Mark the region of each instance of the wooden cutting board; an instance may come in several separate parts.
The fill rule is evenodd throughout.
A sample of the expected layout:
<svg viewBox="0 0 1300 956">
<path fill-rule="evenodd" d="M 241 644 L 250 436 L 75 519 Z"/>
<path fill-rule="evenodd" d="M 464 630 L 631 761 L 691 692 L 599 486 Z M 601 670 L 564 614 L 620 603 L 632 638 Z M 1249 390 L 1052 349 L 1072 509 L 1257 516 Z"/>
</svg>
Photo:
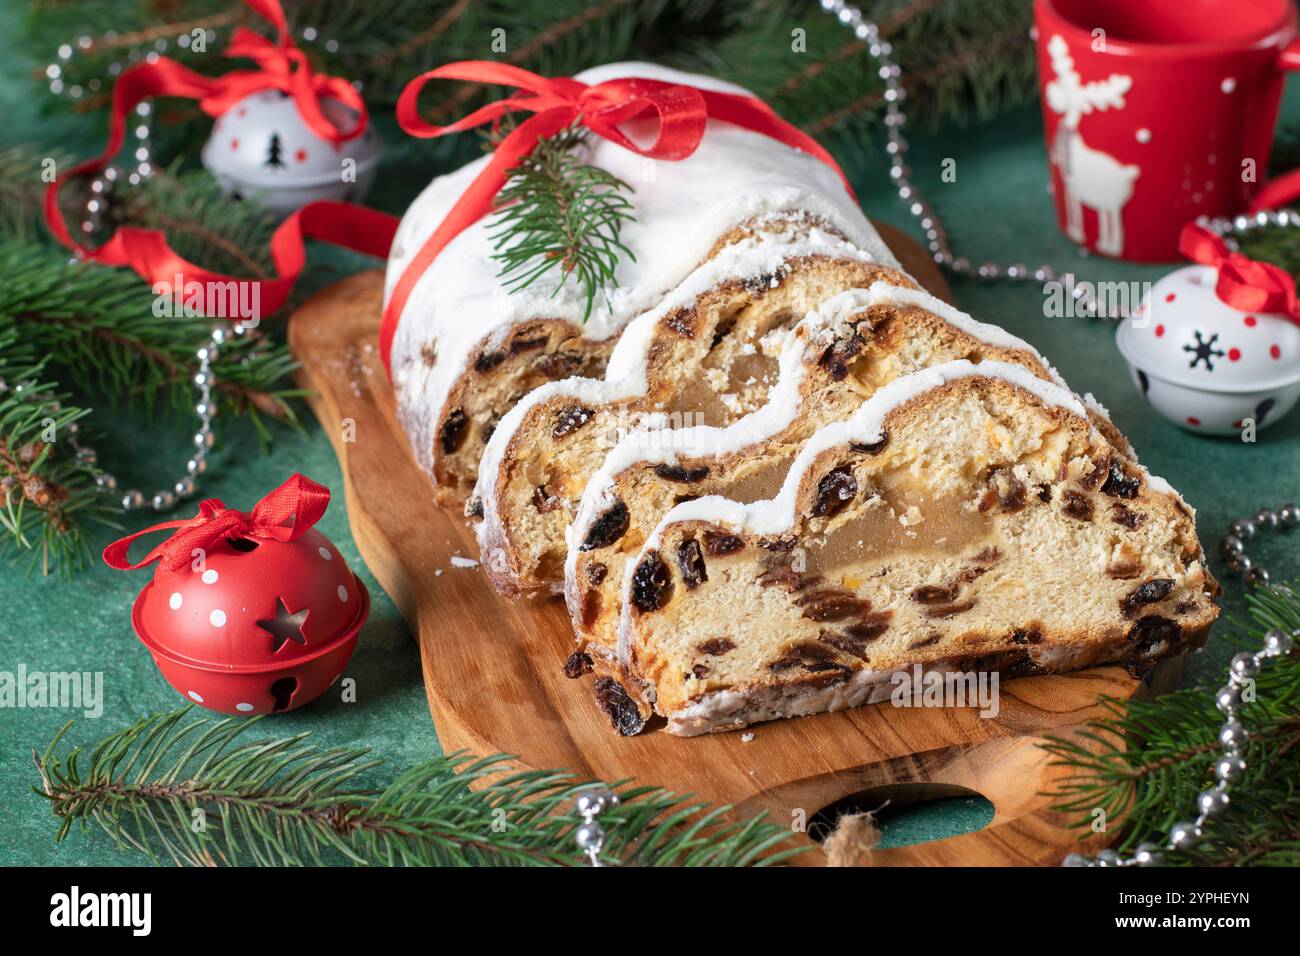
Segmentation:
<svg viewBox="0 0 1300 956">
<path fill-rule="evenodd" d="M 453 566 L 451 556 L 477 557 L 477 545 L 462 516 L 434 505 L 428 480 L 413 461 L 394 415 L 394 400 L 376 348 L 383 274 L 378 269 L 339 282 L 310 299 L 290 318 L 289 337 L 311 405 L 340 457 L 351 531 L 372 573 L 399 608 L 418 640 L 429 707 L 443 749 L 516 755 L 525 768 L 568 768 L 578 775 L 612 781 L 628 778 L 695 794 L 704 801 L 733 804 L 742 817 L 766 810 L 778 822 L 808 821 L 832 804 L 853 798 L 868 807 L 970 793 L 983 794 L 996 808 L 992 822 L 982 830 L 937 841 L 873 852 L 872 865 L 1054 865 L 1079 844 L 1041 795 L 1060 771 L 1038 745 L 1044 735 L 1062 735 L 1099 714 L 1099 695 L 1127 699 L 1145 687 L 1118 667 L 1009 681 L 1002 685 L 999 716 L 983 720 L 974 709 L 900 709 L 887 704 L 755 726 L 750 741 L 739 732 L 685 739 L 658 732 L 619 738 L 593 703 L 589 679 L 569 680 L 561 671 L 574 637 L 560 598 L 508 602 L 494 594 L 479 569 Z M 898 231 L 877 225 L 906 268 L 933 292 L 947 299 L 947 284 L 922 250 Z M 1163 686 L 1176 683 L 1180 662 L 1170 662 L 1153 675 Z M 803 864 L 822 862 L 821 850 L 797 858 Z M 1105 837 L 1093 837 L 1084 848 L 1096 850 Z"/>
</svg>

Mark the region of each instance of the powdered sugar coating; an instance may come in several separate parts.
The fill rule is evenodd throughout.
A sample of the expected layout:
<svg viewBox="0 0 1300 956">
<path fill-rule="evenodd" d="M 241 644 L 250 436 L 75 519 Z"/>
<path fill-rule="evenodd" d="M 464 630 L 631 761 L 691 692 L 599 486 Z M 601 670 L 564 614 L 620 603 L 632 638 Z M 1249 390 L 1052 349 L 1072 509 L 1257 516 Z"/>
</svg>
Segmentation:
<svg viewBox="0 0 1300 956">
<path fill-rule="evenodd" d="M 620 262 L 608 303 L 600 298 L 585 326 L 582 322 L 585 298 L 572 280 L 559 287 L 546 281 L 511 295 L 497 279 L 488 219 L 480 220 L 453 239 L 415 286 L 407 302 L 394 339 L 391 364 L 399 417 L 421 466 L 431 471 L 434 430 L 450 393 L 478 344 L 488 337 L 501 337 L 520 322 L 541 318 L 570 320 L 584 338 L 607 340 L 680 283 L 726 233 L 744 221 L 767 213 L 802 212 L 827 222 L 876 262 L 895 267 L 895 260 L 831 168 L 818 159 L 762 135 L 710 119 L 703 141 L 693 155 L 679 162 L 649 160 L 599 137 L 590 138 L 588 160 L 632 185 L 636 220 L 625 225 L 621 237 L 635 257 Z M 385 302 L 408 264 L 487 161 L 486 157 L 433 181 L 411 206 L 396 233 L 386 275 Z M 578 75 L 589 84 L 621 76 L 654 78 L 732 93 L 747 92 L 717 80 L 642 63 L 609 64 Z M 624 127 L 633 140 L 648 135 L 653 127 L 637 122 Z M 433 343 L 438 357 L 432 367 L 420 359 L 422 347 Z"/>
</svg>

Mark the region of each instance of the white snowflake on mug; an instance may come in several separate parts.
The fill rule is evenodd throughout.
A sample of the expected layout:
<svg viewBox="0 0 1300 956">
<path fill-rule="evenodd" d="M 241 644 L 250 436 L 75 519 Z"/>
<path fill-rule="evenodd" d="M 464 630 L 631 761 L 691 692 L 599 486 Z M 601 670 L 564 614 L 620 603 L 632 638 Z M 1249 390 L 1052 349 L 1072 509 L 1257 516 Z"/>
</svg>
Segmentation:
<svg viewBox="0 0 1300 956">
<path fill-rule="evenodd" d="M 1058 126 L 1051 151 L 1051 162 L 1057 167 L 1063 182 L 1068 236 L 1080 245 L 1085 242 L 1083 211 L 1084 206 L 1094 209 L 1098 216 L 1097 250 L 1105 254 L 1118 256 L 1123 253 L 1124 239 L 1122 212 L 1133 193 L 1133 183 L 1141 171 L 1137 165 L 1123 164 L 1110 155 L 1087 146 L 1078 128 L 1082 117 L 1096 110 L 1123 109 L 1125 95 L 1132 86 L 1132 78 L 1126 75 L 1113 74 L 1105 80 L 1083 84 L 1076 70 L 1066 42 L 1060 35 L 1054 35 L 1047 44 L 1055 78 L 1046 84 L 1045 93 L 1049 108 L 1063 117 Z"/>
</svg>

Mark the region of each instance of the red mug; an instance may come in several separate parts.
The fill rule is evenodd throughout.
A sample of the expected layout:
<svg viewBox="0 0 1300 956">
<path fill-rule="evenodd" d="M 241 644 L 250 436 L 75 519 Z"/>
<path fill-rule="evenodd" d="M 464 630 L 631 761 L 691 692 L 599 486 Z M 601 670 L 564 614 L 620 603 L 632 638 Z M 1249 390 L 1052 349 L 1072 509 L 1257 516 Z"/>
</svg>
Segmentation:
<svg viewBox="0 0 1300 956">
<path fill-rule="evenodd" d="M 1290 0 L 1034 0 L 1040 88 L 1055 202 L 1061 228 L 1072 240 L 1100 254 L 1132 261 L 1178 260 L 1178 238 L 1183 225 L 1199 216 L 1233 216 L 1249 209 L 1271 208 L 1300 195 L 1300 170 L 1263 185 L 1286 71 L 1300 68 L 1296 9 Z"/>
</svg>

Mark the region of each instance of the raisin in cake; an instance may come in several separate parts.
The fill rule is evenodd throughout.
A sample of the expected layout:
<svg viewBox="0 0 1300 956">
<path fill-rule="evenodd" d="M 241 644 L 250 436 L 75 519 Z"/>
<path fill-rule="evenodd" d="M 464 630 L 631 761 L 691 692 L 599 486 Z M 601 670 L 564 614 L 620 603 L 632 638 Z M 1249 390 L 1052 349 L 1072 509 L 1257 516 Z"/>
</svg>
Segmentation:
<svg viewBox="0 0 1300 956">
<path fill-rule="evenodd" d="M 652 308 L 628 324 L 612 354 L 604 379 L 575 378 L 542 386 L 525 396 L 502 418 L 483 455 L 471 509 L 482 517 L 478 530 L 482 564 L 496 589 L 509 596 L 540 589 L 561 590 L 567 549 L 565 534 L 585 485 L 620 434 L 639 425 L 688 421 L 726 425 L 762 405 L 776 380 L 779 349 L 789 328 L 817 304 L 837 292 L 883 278 L 896 285 L 913 286 L 909 277 L 802 214 L 772 222 L 720 250 Z"/>
<path fill-rule="evenodd" d="M 459 233 L 422 276 L 403 309 L 392 345 L 391 368 L 399 417 L 418 462 L 435 481 L 442 504 L 460 504 L 473 486 L 481 454 L 499 420 L 522 396 L 544 382 L 575 376 L 600 377 L 616 340 L 631 319 L 654 306 L 704 262 L 716 257 L 723 247 L 769 229 L 784 230 L 783 216 L 805 216 L 879 263 L 896 264 L 831 167 L 815 158 L 760 134 L 710 118 L 702 142 L 691 156 L 676 162 L 652 162 L 601 137 L 592 137 L 584 146 L 584 159 L 630 184 L 636 219 L 623 226 L 620 238 L 633 254 L 620 260 L 609 297 L 598 296 L 592 313 L 584 324 L 585 298 L 575 279 L 557 285 L 543 281 L 518 292 L 507 292 L 497 275 L 490 217 Z M 386 281 L 387 296 L 418 251 L 489 159 L 485 157 L 434 181 L 409 208 L 395 236 Z M 577 78 L 591 84 L 623 76 L 647 77 L 739 94 L 746 91 L 718 80 L 639 63 L 611 64 L 581 73 Z M 633 139 L 651 129 L 642 120 L 624 124 Z"/>
<path fill-rule="evenodd" d="M 584 491 L 568 535 L 565 594 L 581 653 L 587 656 L 602 677 L 614 662 L 625 564 L 635 556 L 665 512 L 680 502 L 710 494 L 748 503 L 776 494 L 802 444 L 821 426 L 847 418 L 880 387 L 911 371 L 960 358 L 975 362 L 992 359 L 1019 364 L 1037 376 L 1060 380 L 1031 345 L 998 327 L 980 323 L 926 293 L 880 281 L 867 289 L 850 290 L 828 299 L 796 326 L 781 353 L 779 378 L 764 406 L 727 427 L 699 426 L 669 430 L 637 430 L 626 436 L 610 451 Z"/>
<path fill-rule="evenodd" d="M 618 653 L 625 672 L 622 688 L 606 678 L 606 707 L 622 711 L 624 732 L 640 728 L 628 702 L 643 694 L 675 734 L 691 735 L 888 699 L 899 670 L 996 671 L 1007 677 L 1065 671 L 1119 661 L 1139 670 L 1204 639 L 1217 614 L 1218 586 L 1207 570 L 1190 509 L 1166 483 L 1151 475 L 1105 437 L 1073 394 L 1010 363 L 957 361 L 912 373 L 880 388 L 850 419 L 823 427 L 804 445 L 776 497 L 747 504 L 713 496 L 678 505 L 664 516 L 625 575 Z"/>
</svg>

